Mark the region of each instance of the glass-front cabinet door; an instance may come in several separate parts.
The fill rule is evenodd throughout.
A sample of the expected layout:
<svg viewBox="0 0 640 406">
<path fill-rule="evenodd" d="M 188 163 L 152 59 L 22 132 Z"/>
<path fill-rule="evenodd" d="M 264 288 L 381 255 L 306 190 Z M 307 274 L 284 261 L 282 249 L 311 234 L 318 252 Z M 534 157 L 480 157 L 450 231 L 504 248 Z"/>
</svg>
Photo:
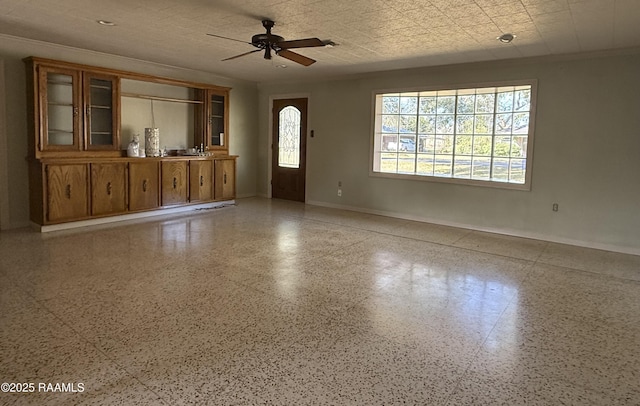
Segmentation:
<svg viewBox="0 0 640 406">
<path fill-rule="evenodd" d="M 227 149 L 228 136 L 227 132 L 228 130 L 227 113 L 228 109 L 227 102 L 227 92 L 220 92 L 213 90 L 208 90 L 208 115 L 209 119 L 207 135 L 208 133 L 208 147 L 211 149 Z"/>
<path fill-rule="evenodd" d="M 40 146 L 40 150 L 81 150 L 80 138 L 81 126 L 80 103 L 80 72 L 70 69 L 41 66 L 39 70 L 40 117 L 42 117 Z"/>
<path fill-rule="evenodd" d="M 84 77 L 85 133 L 84 141 L 86 150 L 109 150 L 118 149 L 120 144 L 119 137 L 119 126 L 118 122 L 119 118 L 118 110 L 119 90 L 119 81 L 117 77 L 106 75 L 101 75 L 85 72 Z"/>
</svg>

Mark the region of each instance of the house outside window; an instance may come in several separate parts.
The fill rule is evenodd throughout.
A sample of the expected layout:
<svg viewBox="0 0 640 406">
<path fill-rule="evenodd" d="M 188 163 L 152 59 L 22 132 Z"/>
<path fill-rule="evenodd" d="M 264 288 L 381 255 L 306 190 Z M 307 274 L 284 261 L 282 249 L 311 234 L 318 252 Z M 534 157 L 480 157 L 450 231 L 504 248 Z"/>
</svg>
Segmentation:
<svg viewBox="0 0 640 406">
<path fill-rule="evenodd" d="M 536 81 L 524 81 L 455 88 L 408 91 L 387 91 L 374 93 L 375 107 L 371 174 L 375 176 L 394 177 L 530 190 L 536 91 Z"/>
</svg>

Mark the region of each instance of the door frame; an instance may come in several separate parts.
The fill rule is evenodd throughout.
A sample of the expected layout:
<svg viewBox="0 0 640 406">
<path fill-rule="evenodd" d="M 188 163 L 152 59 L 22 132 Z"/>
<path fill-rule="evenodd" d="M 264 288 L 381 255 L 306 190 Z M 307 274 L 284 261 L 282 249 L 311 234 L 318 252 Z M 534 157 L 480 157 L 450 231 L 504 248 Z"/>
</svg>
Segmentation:
<svg viewBox="0 0 640 406">
<path fill-rule="evenodd" d="M 269 96 L 268 135 L 269 135 L 267 147 L 268 148 L 267 171 L 268 176 L 267 183 L 267 196 L 270 200 L 272 197 L 272 186 L 273 172 L 272 168 L 273 156 L 273 148 L 271 147 L 273 140 L 273 110 L 274 100 L 289 99 L 307 99 L 307 133 L 303 135 L 306 137 L 307 145 L 305 153 L 306 166 L 305 171 L 305 185 L 308 185 L 309 174 L 309 144 L 311 128 L 311 98 L 309 93 L 294 93 L 290 94 L 277 94 Z M 307 200 L 308 187 L 305 187 L 305 204 Z"/>
<path fill-rule="evenodd" d="M 5 90 L 6 89 L 5 76 L 4 60 L 0 59 L 0 230 L 7 229 L 11 226 L 10 222 L 9 197 L 8 162 L 8 144 L 6 119 Z"/>
</svg>

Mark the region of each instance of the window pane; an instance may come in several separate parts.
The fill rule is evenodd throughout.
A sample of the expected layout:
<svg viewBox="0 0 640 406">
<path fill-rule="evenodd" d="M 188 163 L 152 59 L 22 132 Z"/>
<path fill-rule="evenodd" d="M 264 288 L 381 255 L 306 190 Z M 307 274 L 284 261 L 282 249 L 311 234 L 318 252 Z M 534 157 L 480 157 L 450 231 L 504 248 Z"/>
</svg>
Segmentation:
<svg viewBox="0 0 640 406">
<path fill-rule="evenodd" d="M 512 130 L 513 114 L 497 114 L 495 122 L 495 134 L 511 134 Z"/>
<path fill-rule="evenodd" d="M 476 96 L 476 113 L 494 113 L 494 108 L 495 94 L 480 94 Z"/>
<path fill-rule="evenodd" d="M 511 148 L 511 137 L 507 136 L 496 136 L 494 142 L 494 150 L 493 154 L 497 157 L 509 157 Z"/>
<path fill-rule="evenodd" d="M 520 90 L 515 92 L 514 97 L 514 111 L 530 111 L 531 107 L 531 89 Z"/>
<path fill-rule="evenodd" d="M 382 132 L 386 132 L 397 133 L 399 129 L 399 117 L 396 115 L 383 115 L 382 118 Z"/>
<path fill-rule="evenodd" d="M 529 130 L 529 112 L 525 113 L 518 113 L 514 114 L 514 118 L 513 133 L 516 134 L 527 134 Z"/>
<path fill-rule="evenodd" d="M 476 156 L 478 155 L 483 156 L 490 156 L 492 151 L 492 136 L 475 136 L 473 139 L 473 155 Z"/>
<path fill-rule="evenodd" d="M 398 162 L 398 173 L 415 173 L 415 155 L 411 154 L 401 153 L 400 152 Z"/>
<path fill-rule="evenodd" d="M 458 156 L 455 158 L 454 171 L 454 177 L 459 178 L 471 178 L 471 157 Z"/>
<path fill-rule="evenodd" d="M 405 133 L 410 132 L 415 134 L 417 129 L 417 118 L 414 114 L 414 116 L 401 115 L 403 116 L 400 116 L 400 133 Z"/>
<path fill-rule="evenodd" d="M 389 151 L 389 152 L 393 151 L 393 152 L 397 151 L 398 141 L 398 136 L 394 134 L 395 135 L 383 135 L 382 140 L 381 147 L 382 145 L 382 151 Z"/>
<path fill-rule="evenodd" d="M 475 134 L 489 134 L 493 133 L 493 115 L 475 115 Z"/>
<path fill-rule="evenodd" d="M 420 114 L 436 114 L 436 107 L 437 103 L 436 101 L 436 97 L 430 96 L 426 97 L 421 97 L 420 100 L 420 105 L 419 110 Z"/>
<path fill-rule="evenodd" d="M 520 183 L 525 183 L 525 169 L 526 161 L 523 159 L 511 159 L 510 166 L 509 182 Z"/>
<path fill-rule="evenodd" d="M 492 175 L 492 179 L 496 181 L 502 181 L 507 182 L 509 179 L 509 159 L 497 158 L 493 160 Z"/>
<path fill-rule="evenodd" d="M 382 153 L 381 156 L 380 168 L 381 172 L 385 172 L 396 173 L 397 171 L 397 154 L 393 153 Z"/>
<path fill-rule="evenodd" d="M 298 168 L 300 160 L 301 117 L 301 111 L 292 106 L 287 106 L 279 112 L 279 136 L 278 140 L 279 148 L 279 156 L 278 163 L 280 167 Z"/>
<path fill-rule="evenodd" d="M 420 116 L 418 121 L 419 123 L 419 131 L 420 133 L 431 134 L 435 133 L 435 128 L 436 116 L 434 115 L 430 115 L 428 116 Z"/>
<path fill-rule="evenodd" d="M 473 158 L 472 171 L 472 179 L 480 179 L 487 180 L 490 178 L 491 160 L 490 158 Z"/>
<path fill-rule="evenodd" d="M 418 98 L 416 97 L 400 97 L 400 113 L 403 114 L 417 114 L 418 104 Z"/>
<path fill-rule="evenodd" d="M 416 137 L 414 136 L 408 136 L 404 135 L 400 137 L 400 141 L 398 146 L 398 150 L 401 151 L 414 153 L 416 150 Z"/>
<path fill-rule="evenodd" d="M 471 155 L 472 151 L 472 136 L 461 135 L 456 137 L 455 142 L 455 154 Z"/>
<path fill-rule="evenodd" d="M 509 112 L 513 111 L 513 92 L 506 92 L 498 94 L 496 110 L 498 112 Z"/>
<path fill-rule="evenodd" d="M 455 111 L 455 104 L 456 96 L 441 96 L 437 98 L 437 113 L 442 114 L 453 114 Z"/>
<path fill-rule="evenodd" d="M 454 115 L 438 115 L 436 118 L 436 132 L 439 134 L 454 134 Z"/>
<path fill-rule="evenodd" d="M 457 119 L 456 128 L 456 134 L 473 134 L 474 124 L 474 115 L 458 115 L 456 119 Z"/>
<path fill-rule="evenodd" d="M 511 157 L 517 158 L 521 158 L 526 157 L 527 150 L 527 146 L 528 136 L 514 136 L 512 140 L 511 149 Z"/>
<path fill-rule="evenodd" d="M 397 96 L 384 96 L 382 99 L 382 113 L 385 114 L 398 114 L 399 112 L 399 97 Z"/>
<path fill-rule="evenodd" d="M 457 114 L 474 114 L 475 99 L 475 95 L 465 95 L 458 97 L 458 101 Z"/>
<path fill-rule="evenodd" d="M 435 152 L 438 154 L 453 154 L 453 147 L 454 135 L 440 135 L 436 136 L 435 145 Z"/>
<path fill-rule="evenodd" d="M 434 175 L 439 176 L 451 176 L 452 172 L 453 158 L 451 155 L 436 155 L 435 158 Z"/>
<path fill-rule="evenodd" d="M 427 153 L 431 154 L 435 153 L 435 136 L 433 135 L 420 135 L 419 137 L 418 148 L 418 152 L 421 153 Z"/>
<path fill-rule="evenodd" d="M 433 175 L 434 167 L 434 156 L 419 156 L 417 164 L 416 173 L 423 175 Z"/>
</svg>

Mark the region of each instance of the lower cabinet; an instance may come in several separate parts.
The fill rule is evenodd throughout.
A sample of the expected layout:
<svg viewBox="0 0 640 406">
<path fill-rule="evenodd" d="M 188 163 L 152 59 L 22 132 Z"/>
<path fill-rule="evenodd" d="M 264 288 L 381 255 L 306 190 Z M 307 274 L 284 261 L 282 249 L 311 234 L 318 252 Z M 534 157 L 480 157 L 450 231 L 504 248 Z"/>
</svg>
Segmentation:
<svg viewBox="0 0 640 406">
<path fill-rule="evenodd" d="M 159 165 L 157 161 L 149 162 L 129 162 L 129 210 L 134 211 L 153 209 L 159 207 Z"/>
<path fill-rule="evenodd" d="M 127 162 L 119 163 L 91 163 L 91 215 L 96 216 L 124 213 L 127 209 L 127 190 L 126 186 L 127 180 Z"/>
<path fill-rule="evenodd" d="M 212 188 L 213 190 L 213 164 L 211 160 L 191 160 L 189 163 L 189 197 L 190 202 L 205 202 L 213 199 Z"/>
<path fill-rule="evenodd" d="M 235 199 L 236 189 L 236 156 L 215 157 L 119 158 L 50 159 L 29 161 L 30 218 L 35 224 L 50 225 L 107 216 L 115 216 L 128 213 L 152 210 Z"/>
<path fill-rule="evenodd" d="M 188 170 L 188 161 L 184 161 L 165 161 L 161 162 L 161 169 L 162 187 L 161 185 L 162 206 L 178 205 L 187 203 L 188 195 L 188 180 L 187 176 Z"/>
<path fill-rule="evenodd" d="M 215 187 L 214 198 L 216 200 L 227 200 L 235 198 L 235 177 L 236 161 L 233 157 L 228 159 L 215 159 L 215 164 L 214 173 L 215 179 L 214 183 Z"/>
<path fill-rule="evenodd" d="M 89 216 L 89 206 L 88 189 L 89 187 L 88 164 L 49 164 L 45 166 L 46 186 L 46 218 L 48 222 L 53 223 L 81 219 Z"/>
</svg>

